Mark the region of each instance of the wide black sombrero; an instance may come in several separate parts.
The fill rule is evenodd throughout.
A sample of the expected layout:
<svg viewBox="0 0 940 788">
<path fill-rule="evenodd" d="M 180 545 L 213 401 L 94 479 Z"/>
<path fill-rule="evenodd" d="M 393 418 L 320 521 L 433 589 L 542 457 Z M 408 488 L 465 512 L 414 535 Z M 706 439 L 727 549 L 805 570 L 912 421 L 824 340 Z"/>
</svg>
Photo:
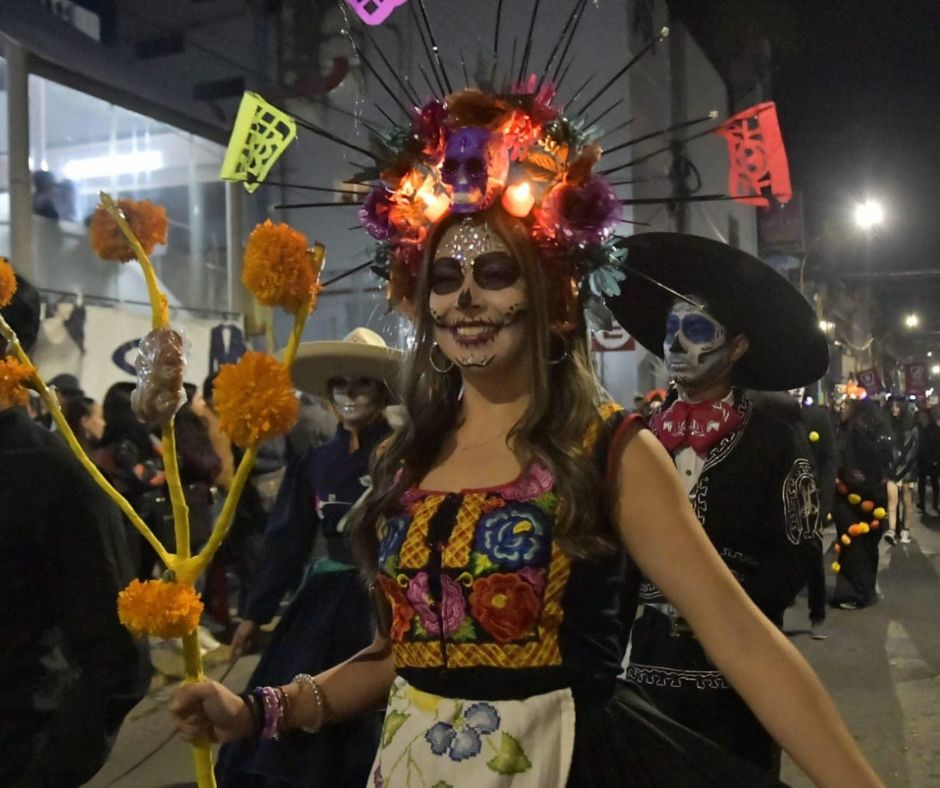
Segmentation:
<svg viewBox="0 0 940 788">
<path fill-rule="evenodd" d="M 747 353 L 734 367 L 733 378 L 736 385 L 761 390 L 783 390 L 807 385 L 820 379 L 828 369 L 829 359 L 828 343 L 811 306 L 791 284 L 760 260 L 740 250 L 704 237 L 674 233 L 646 233 L 623 239 L 619 245 L 628 249 L 626 282 L 621 283 L 621 294 L 606 299 L 608 306 L 620 324 L 641 344 L 659 357 L 663 357 L 666 317 L 677 297 L 645 276 L 687 297 L 701 296 L 709 314 L 730 330 L 746 334 L 750 343 Z"/>
</svg>

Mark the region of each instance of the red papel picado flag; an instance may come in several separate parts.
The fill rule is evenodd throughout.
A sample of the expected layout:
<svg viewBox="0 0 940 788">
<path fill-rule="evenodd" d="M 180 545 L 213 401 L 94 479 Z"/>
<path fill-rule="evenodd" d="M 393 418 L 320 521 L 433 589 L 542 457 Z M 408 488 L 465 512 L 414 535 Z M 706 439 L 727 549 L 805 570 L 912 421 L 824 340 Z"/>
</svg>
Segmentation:
<svg viewBox="0 0 940 788">
<path fill-rule="evenodd" d="M 762 102 L 730 117 L 716 132 L 727 139 L 729 158 L 729 195 L 739 202 L 751 205 L 768 207 L 771 203 L 771 197 L 781 204 L 788 202 L 792 196 L 792 192 L 787 159 L 774 102 Z"/>
</svg>

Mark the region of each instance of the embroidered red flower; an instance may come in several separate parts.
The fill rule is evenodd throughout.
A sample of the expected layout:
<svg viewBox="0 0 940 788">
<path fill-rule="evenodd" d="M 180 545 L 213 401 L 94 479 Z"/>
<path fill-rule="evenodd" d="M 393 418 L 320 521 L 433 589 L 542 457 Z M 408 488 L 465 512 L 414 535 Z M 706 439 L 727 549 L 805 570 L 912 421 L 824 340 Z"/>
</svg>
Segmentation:
<svg viewBox="0 0 940 788">
<path fill-rule="evenodd" d="M 378 580 L 383 590 L 390 601 L 392 614 L 392 620 L 390 624 L 390 638 L 396 642 L 404 641 L 404 636 L 410 631 L 415 611 L 405 596 L 404 590 L 393 580 L 387 576 L 379 574 Z"/>
<path fill-rule="evenodd" d="M 507 643 L 518 640 L 531 634 L 540 610 L 540 602 L 538 596 L 530 583 L 515 574 L 495 573 L 475 580 L 469 598 L 473 616 L 493 638 L 497 643 Z"/>
</svg>

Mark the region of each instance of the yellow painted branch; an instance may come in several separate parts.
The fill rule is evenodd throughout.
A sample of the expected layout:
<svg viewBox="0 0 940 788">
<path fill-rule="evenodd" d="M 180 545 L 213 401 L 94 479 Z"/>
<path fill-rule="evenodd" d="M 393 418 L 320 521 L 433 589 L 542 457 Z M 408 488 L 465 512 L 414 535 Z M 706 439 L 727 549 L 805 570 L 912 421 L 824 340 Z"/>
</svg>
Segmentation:
<svg viewBox="0 0 940 788">
<path fill-rule="evenodd" d="M 134 526 L 154 549 L 160 559 L 168 568 L 172 566 L 174 558 L 164 547 L 131 505 L 108 481 L 82 448 L 61 411 L 57 396 L 46 386 L 38 371 L 30 379 L 46 404 L 61 434 L 76 457 L 97 484 L 116 504 Z M 7 339 L 10 349 L 20 362 L 34 366 L 23 349 L 15 333 L 0 314 L 0 332 Z"/>
<path fill-rule="evenodd" d="M 178 559 L 183 560 L 187 559 L 191 556 L 189 510 L 185 497 L 180 475 L 175 436 L 175 418 L 171 418 L 169 422 L 162 429 L 162 435 L 163 457 L 173 516 L 176 553 Z"/>
<path fill-rule="evenodd" d="M 169 322 L 169 311 L 167 298 L 160 290 L 152 263 L 136 235 L 127 222 L 122 210 L 108 193 L 101 191 L 98 195 L 102 205 L 115 220 L 119 228 L 134 251 L 141 266 L 144 274 L 152 309 L 152 327 L 155 329 L 165 327 Z"/>
<path fill-rule="evenodd" d="M 205 679 L 198 636 L 198 629 L 183 637 L 183 649 L 186 678 L 186 683 L 196 683 Z M 216 784 L 212 762 L 212 754 L 209 742 L 201 741 L 193 744 L 193 754 L 198 788 L 215 788 Z"/>
</svg>

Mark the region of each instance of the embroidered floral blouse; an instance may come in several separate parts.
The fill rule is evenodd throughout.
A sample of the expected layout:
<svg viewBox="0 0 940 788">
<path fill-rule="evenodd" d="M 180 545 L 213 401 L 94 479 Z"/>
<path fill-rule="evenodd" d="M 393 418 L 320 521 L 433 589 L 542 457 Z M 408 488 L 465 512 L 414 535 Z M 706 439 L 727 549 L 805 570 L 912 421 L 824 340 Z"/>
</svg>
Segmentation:
<svg viewBox="0 0 940 788">
<path fill-rule="evenodd" d="M 444 696 L 501 699 L 519 698 L 568 686 L 578 690 L 607 691 L 618 673 L 636 606 L 636 573 L 621 548 L 604 557 L 587 560 L 571 559 L 552 538 L 557 504 L 553 474 L 534 462 L 516 480 L 500 487 L 445 493 L 413 488 L 402 495 L 400 512 L 386 519 L 380 528 L 378 581 L 392 604 L 391 636 L 397 670 L 407 681 L 422 690 Z M 616 412 L 594 450 L 603 466 L 610 437 L 624 417 Z"/>
</svg>

